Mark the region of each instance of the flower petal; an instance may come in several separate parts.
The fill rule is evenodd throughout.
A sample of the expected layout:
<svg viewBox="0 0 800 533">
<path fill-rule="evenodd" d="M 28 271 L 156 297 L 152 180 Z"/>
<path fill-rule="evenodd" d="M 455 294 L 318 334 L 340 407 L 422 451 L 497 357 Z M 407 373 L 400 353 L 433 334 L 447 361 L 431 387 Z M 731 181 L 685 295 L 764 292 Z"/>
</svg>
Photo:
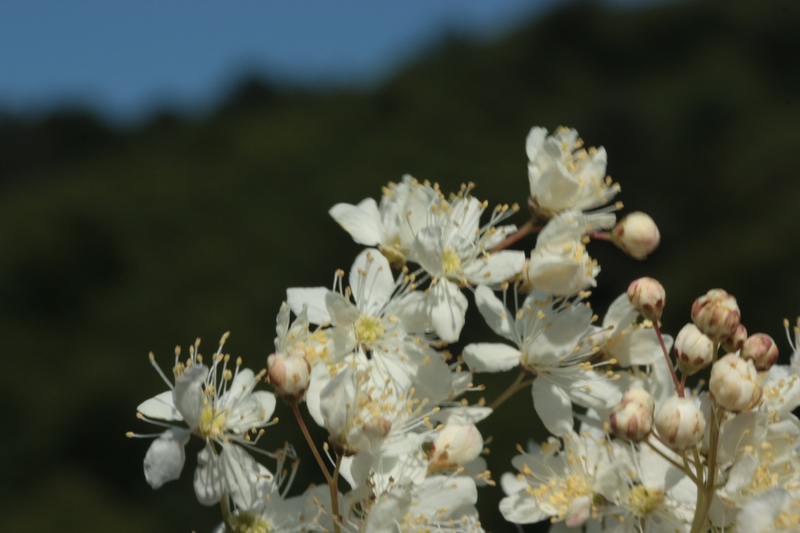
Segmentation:
<svg viewBox="0 0 800 533">
<path fill-rule="evenodd" d="M 440 277 L 444 275 L 443 258 L 442 228 L 434 226 L 428 226 L 419 231 L 416 235 L 411 248 L 410 259 L 418 264 L 433 277 Z"/>
<path fill-rule="evenodd" d="M 481 285 L 476 288 L 475 293 L 475 301 L 479 311 L 491 329 L 499 335 L 515 343 L 518 342 L 514 319 L 504 304 L 496 297 L 494 293 L 489 287 Z"/>
<path fill-rule="evenodd" d="M 190 436 L 190 430 L 186 429 L 173 428 L 167 430 L 152 442 L 144 458 L 144 472 L 146 480 L 153 489 L 158 489 L 165 483 L 179 478 L 185 461 L 185 452 L 184 447 Z"/>
<path fill-rule="evenodd" d="M 462 356 L 467 364 L 471 372 L 475 373 L 482 372 L 502 372 L 514 368 L 520 364 L 520 352 L 517 348 L 500 343 L 474 343 L 466 346 L 463 351 Z"/>
<path fill-rule="evenodd" d="M 136 410 L 148 418 L 153 418 L 168 421 L 182 421 L 183 417 L 176 408 L 173 399 L 173 390 L 168 390 L 153 397 L 140 404 Z"/>
<path fill-rule="evenodd" d="M 324 287 L 307 287 L 305 288 L 291 288 L 287 289 L 287 302 L 291 310 L 298 316 L 305 307 L 307 310 L 308 321 L 313 324 L 321 324 L 330 322 L 330 316 L 325 305 L 325 296 L 329 290 Z"/>
<path fill-rule="evenodd" d="M 457 342 L 465 321 L 465 316 L 468 305 L 467 299 L 461 292 L 457 285 L 445 279 L 440 279 L 436 285 L 430 288 L 430 292 L 428 298 L 432 325 L 437 335 L 445 342 Z"/>
<path fill-rule="evenodd" d="M 369 246 L 375 246 L 381 243 L 383 236 L 383 226 L 377 204 L 373 198 L 367 198 L 356 206 L 344 203 L 335 204 L 329 211 L 332 218 L 350 234 L 355 242 Z"/>
<path fill-rule="evenodd" d="M 219 502 L 224 491 L 224 483 L 220 465 L 219 458 L 214 451 L 211 444 L 207 443 L 205 448 L 198 453 L 197 459 L 198 463 L 194 477 L 194 483 L 195 492 L 199 502 L 203 505 L 209 506 L 217 504 Z"/>
<path fill-rule="evenodd" d="M 479 285 L 491 285 L 500 283 L 513 277 L 522 272 L 525 260 L 525 254 L 523 251 L 506 250 L 490 254 L 487 258 L 479 258 L 474 261 L 464 269 L 464 275 L 472 284 Z"/>
<path fill-rule="evenodd" d="M 572 404 L 565 391 L 546 378 L 539 376 L 534 381 L 532 392 L 534 408 L 548 431 L 557 436 L 564 436 L 573 430 Z"/>
<path fill-rule="evenodd" d="M 389 262 L 381 252 L 375 249 L 368 249 L 361 252 L 354 261 L 349 274 L 349 283 L 359 311 L 374 316 L 378 316 L 392 296 L 395 287 L 394 280 Z"/>
<path fill-rule="evenodd" d="M 173 392 L 173 403 L 191 429 L 199 427 L 204 406 L 205 395 L 202 386 L 208 374 L 208 368 L 201 364 L 197 364 L 188 367 L 183 373 L 176 377 Z"/>
</svg>

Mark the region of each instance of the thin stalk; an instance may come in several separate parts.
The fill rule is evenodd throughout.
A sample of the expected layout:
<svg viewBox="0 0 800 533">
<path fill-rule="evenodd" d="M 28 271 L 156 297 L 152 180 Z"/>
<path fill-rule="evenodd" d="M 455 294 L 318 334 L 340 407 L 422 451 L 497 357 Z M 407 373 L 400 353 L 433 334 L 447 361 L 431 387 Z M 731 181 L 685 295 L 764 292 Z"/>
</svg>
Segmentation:
<svg viewBox="0 0 800 533">
<path fill-rule="evenodd" d="M 586 235 L 594 240 L 611 241 L 612 239 L 610 232 L 606 231 L 594 231 L 596 232 L 591 232 Z"/>
<path fill-rule="evenodd" d="M 702 533 L 704 527 L 706 523 L 709 509 L 714 495 L 717 470 L 716 466 L 719 441 L 719 429 L 720 419 L 723 413 L 721 410 L 717 410 L 712 402 L 711 409 L 711 414 L 712 422 L 710 438 L 708 465 L 708 471 L 705 484 L 704 491 L 698 490 L 698 494 L 696 512 L 692 525 L 691 533 Z"/>
<path fill-rule="evenodd" d="M 660 449 L 651 443 L 649 439 L 644 441 L 649 447 L 664 459 L 677 468 L 685 473 L 697 484 L 698 480 L 697 479 L 690 469 L 680 464 L 676 461 L 662 452 Z"/>
<path fill-rule="evenodd" d="M 308 444 L 324 475 L 329 486 L 333 487 L 334 484 L 333 479 L 328 471 L 327 467 L 315 445 L 303 419 L 302 415 L 296 402 L 288 402 L 291 406 L 303 434 Z"/>
<path fill-rule="evenodd" d="M 334 482 L 331 491 L 332 508 L 335 531 L 339 533 L 339 524 L 342 520 L 341 514 L 339 513 L 338 490 L 339 471 L 341 466 L 342 456 L 341 454 L 337 454 L 333 476 Z"/>
<path fill-rule="evenodd" d="M 521 239 L 537 230 L 534 226 L 534 219 L 531 219 L 520 227 L 516 232 L 509 236 L 499 244 L 490 250 L 490 253 L 496 252 L 505 249 Z"/>
<path fill-rule="evenodd" d="M 339 465 L 341 460 L 338 454 L 334 474 L 337 478 L 333 478 L 328 471 L 327 467 L 313 441 L 301 414 L 297 402 L 288 402 L 291 406 L 303 434 L 307 442 L 325 477 L 329 487 L 333 517 L 334 533 L 341 533 L 340 527 L 338 503 L 338 490 L 337 485 Z"/>
<path fill-rule="evenodd" d="M 678 379 L 673 365 L 657 322 L 653 322 L 653 328 L 657 335 L 660 344 L 668 365 L 678 395 L 682 398 L 684 397 L 684 389 Z"/>
<path fill-rule="evenodd" d="M 526 374 L 522 371 L 512 384 L 497 398 L 489 406 L 493 411 L 517 392 L 533 383 L 533 379 L 527 381 L 523 381 Z"/>
</svg>

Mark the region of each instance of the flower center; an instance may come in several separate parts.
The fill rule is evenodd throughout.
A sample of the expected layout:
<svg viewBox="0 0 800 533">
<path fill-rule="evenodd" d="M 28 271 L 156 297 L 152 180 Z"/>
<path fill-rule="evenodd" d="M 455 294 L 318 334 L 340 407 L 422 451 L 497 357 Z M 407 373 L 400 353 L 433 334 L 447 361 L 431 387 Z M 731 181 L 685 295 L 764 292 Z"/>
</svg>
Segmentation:
<svg viewBox="0 0 800 533">
<path fill-rule="evenodd" d="M 450 274 L 459 272 L 461 267 L 461 262 L 460 258 L 454 249 L 450 247 L 445 247 L 442 258 L 442 264 L 445 275 L 450 275 Z"/>
<path fill-rule="evenodd" d="M 226 422 L 225 412 L 207 405 L 202 412 L 199 430 L 203 437 L 211 437 L 213 438 L 220 437 L 223 433 Z"/>
<path fill-rule="evenodd" d="M 266 520 L 262 515 L 252 512 L 241 512 L 233 518 L 232 529 L 234 533 L 268 533 L 272 531 L 272 523 L 270 520 Z"/>
<path fill-rule="evenodd" d="M 372 342 L 381 338 L 385 334 L 385 329 L 380 318 L 365 314 L 361 314 L 354 323 L 356 335 L 359 340 L 363 342 Z"/>
<path fill-rule="evenodd" d="M 643 518 L 649 515 L 659 507 L 664 502 L 664 495 L 662 490 L 647 487 L 643 485 L 635 485 L 631 490 L 631 494 L 629 498 L 632 513 L 638 517 Z"/>
</svg>

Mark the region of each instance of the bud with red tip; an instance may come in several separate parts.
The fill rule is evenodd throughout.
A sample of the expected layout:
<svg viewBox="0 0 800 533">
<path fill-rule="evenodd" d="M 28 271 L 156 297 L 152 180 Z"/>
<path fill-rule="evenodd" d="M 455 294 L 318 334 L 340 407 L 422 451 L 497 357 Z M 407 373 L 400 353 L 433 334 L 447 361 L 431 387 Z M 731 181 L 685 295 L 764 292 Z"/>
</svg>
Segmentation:
<svg viewBox="0 0 800 533">
<path fill-rule="evenodd" d="M 275 388 L 275 393 L 279 396 L 289 401 L 298 401 L 303 398 L 308 387 L 310 380 L 311 367 L 306 358 L 298 355 L 284 355 L 280 353 L 269 355 L 267 360 L 268 366 L 268 375 L 269 381 Z"/>
<path fill-rule="evenodd" d="M 611 236 L 614 243 L 627 254 L 636 259 L 643 260 L 657 248 L 660 242 L 660 233 L 653 219 L 648 215 L 642 212 L 632 212 L 619 221 L 612 231 Z"/>
<path fill-rule="evenodd" d="M 701 331 L 713 341 L 720 342 L 735 334 L 740 323 L 741 315 L 735 298 L 722 289 L 712 289 L 703 296 L 696 299 L 692 306 L 691 316 L 693 321 Z"/>
<path fill-rule="evenodd" d="M 763 392 L 759 382 L 757 373 L 752 361 L 743 359 L 736 354 L 728 354 L 721 358 L 713 365 L 709 382 L 709 391 L 714 401 L 719 407 L 732 412 L 740 412 L 750 410 L 757 406 Z"/>
<path fill-rule="evenodd" d="M 632 282 L 629 286 L 627 292 L 628 298 L 632 306 L 641 314 L 646 318 L 654 322 L 658 321 L 662 314 L 666 299 L 664 287 L 655 279 L 648 277 L 642 277 Z"/>
<path fill-rule="evenodd" d="M 702 440 L 706 424 L 705 417 L 693 399 L 673 396 L 662 403 L 655 418 L 655 427 L 663 442 L 671 449 L 677 452 L 684 451 L 696 445 Z"/>
<path fill-rule="evenodd" d="M 746 339 L 741 349 L 741 357 L 746 360 L 752 360 L 757 371 L 767 371 L 776 363 L 779 355 L 778 349 L 774 341 L 769 335 L 761 333 L 756 333 Z"/>
<path fill-rule="evenodd" d="M 642 442 L 651 431 L 653 423 L 653 413 L 654 403 L 650 393 L 640 388 L 631 388 L 624 394 L 621 402 L 613 410 L 610 416 L 610 426 L 615 435 L 623 439 L 633 442 Z"/>
<path fill-rule="evenodd" d="M 693 324 L 686 324 L 680 331 L 675 339 L 674 350 L 678 367 L 683 374 L 687 375 L 692 375 L 710 365 L 713 360 L 713 342 L 705 335 Z"/>
<path fill-rule="evenodd" d="M 747 329 L 741 322 L 733 335 L 723 340 L 722 345 L 726 352 L 735 352 L 740 350 L 748 337 Z"/>
</svg>

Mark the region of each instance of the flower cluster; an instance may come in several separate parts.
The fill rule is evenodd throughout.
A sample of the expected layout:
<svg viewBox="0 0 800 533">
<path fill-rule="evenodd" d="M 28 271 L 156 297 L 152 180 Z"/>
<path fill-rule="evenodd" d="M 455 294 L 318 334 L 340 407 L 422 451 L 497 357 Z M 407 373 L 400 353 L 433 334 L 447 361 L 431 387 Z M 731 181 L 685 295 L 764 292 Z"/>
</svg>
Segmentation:
<svg viewBox="0 0 800 533">
<path fill-rule="evenodd" d="M 653 278 L 636 279 L 599 320 L 588 302 L 601 268 L 586 250 L 591 240 L 609 241 L 633 258 L 643 260 L 659 246 L 660 234 L 651 217 L 636 211 L 616 221 L 618 185 L 605 175 L 607 157 L 604 148 L 584 148 L 576 130 L 532 128 L 526 143 L 530 188 L 528 220 L 519 226 L 505 222 L 521 210 L 516 204 L 493 207 L 475 197 L 472 183 L 447 196 L 436 185 L 406 176 L 384 188 L 382 199 L 333 205 L 329 214 L 364 248 L 347 271 L 336 271 L 331 287 L 291 287 L 278 313 L 274 353 L 265 358 L 266 368 L 256 374 L 223 352 L 225 337 L 207 365 L 195 343 L 185 361 L 177 350 L 171 380 L 156 366 L 169 389 L 138 406 L 139 418 L 167 427 L 154 438 L 144 460 L 145 479 L 154 489 L 180 476 L 185 460 L 184 446 L 193 435 L 203 442 L 194 475 L 194 488 L 200 504 L 220 504 L 223 517 L 218 532 L 325 531 L 348 532 L 483 531 L 476 508 L 479 487 L 495 485 L 482 458 L 485 442 L 477 425 L 518 391 L 530 389 L 534 410 L 552 436 L 542 445 L 531 444 L 512 462 L 518 473 L 502 475 L 500 511 L 509 522 L 521 524 L 550 520 L 554 532 L 571 530 L 668 533 L 797 531 L 800 523 L 799 419 L 791 413 L 800 403 L 798 332 L 790 341 L 795 352 L 790 366 L 777 365 L 778 347 L 766 334 L 747 335 L 735 298 L 718 288 L 697 299 L 691 307 L 691 321 L 674 338 L 661 333 L 659 321 L 666 302 L 666 289 Z M 288 471 L 283 465 L 297 456 L 290 446 L 271 454 L 258 447 L 259 438 L 271 424 L 278 397 L 291 410 L 327 483 L 289 497 L 297 461 Z M 447 347 L 461 338 L 470 301 L 501 341 L 468 343 L 455 358 Z M 471 398 L 477 373 L 512 371 L 518 376 L 492 403 Z M 306 427 L 310 419 L 329 434 L 321 453 Z M 686 377 L 705 371 L 707 379 L 692 390 Z M 274 474 L 255 457 L 277 461 Z M 273 392 L 254 389 L 263 380 Z M 535 237 L 535 244 L 523 246 L 525 237 Z"/>
</svg>

